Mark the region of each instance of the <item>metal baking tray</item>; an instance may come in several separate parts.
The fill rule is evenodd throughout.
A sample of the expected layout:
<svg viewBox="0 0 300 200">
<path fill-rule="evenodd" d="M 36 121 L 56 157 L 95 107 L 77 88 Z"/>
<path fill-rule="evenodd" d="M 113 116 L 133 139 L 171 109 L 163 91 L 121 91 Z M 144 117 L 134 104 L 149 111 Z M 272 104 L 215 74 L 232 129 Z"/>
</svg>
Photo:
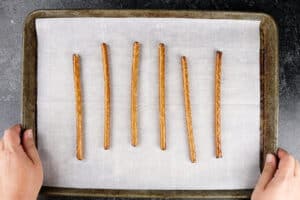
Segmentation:
<svg viewBox="0 0 300 200">
<path fill-rule="evenodd" d="M 37 39 L 35 25 L 35 19 L 40 18 L 87 17 L 143 17 L 156 18 L 154 17 L 166 18 L 170 17 L 175 18 L 221 19 L 257 20 L 261 21 L 260 30 L 260 111 L 260 164 L 263 165 L 264 159 L 267 152 L 275 152 L 277 148 L 278 114 L 279 107 L 278 86 L 278 33 L 276 24 L 273 19 L 268 15 L 261 13 L 227 12 L 201 11 L 178 11 L 156 10 L 98 10 L 38 10 L 33 12 L 28 15 L 24 23 L 23 44 L 24 48 L 23 53 L 23 75 L 22 98 L 22 110 L 21 117 L 24 128 L 32 128 L 34 133 L 35 140 L 37 141 L 38 134 L 37 125 L 37 56 Z M 250 198 L 252 190 L 156 190 L 118 190 L 96 189 L 78 189 L 50 187 L 42 187 L 41 193 L 48 195 L 83 196 L 108 197 L 145 198 Z"/>
</svg>

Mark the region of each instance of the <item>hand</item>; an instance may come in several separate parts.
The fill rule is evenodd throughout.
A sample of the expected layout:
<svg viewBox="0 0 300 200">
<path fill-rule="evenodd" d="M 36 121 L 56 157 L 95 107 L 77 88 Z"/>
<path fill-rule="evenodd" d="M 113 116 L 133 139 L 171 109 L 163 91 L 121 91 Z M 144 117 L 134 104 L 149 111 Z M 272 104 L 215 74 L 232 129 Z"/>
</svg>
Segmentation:
<svg viewBox="0 0 300 200">
<path fill-rule="evenodd" d="M 20 125 L 16 125 L 4 131 L 4 135 L 0 142 L 0 196 L 1 200 L 32 200 L 37 199 L 38 193 L 40 189 L 42 184 L 43 176 L 42 165 L 36 148 L 34 142 L 32 135 L 32 130 L 26 130 L 22 138 L 22 145 L 20 136 L 21 132 L 21 128 Z"/>
<path fill-rule="evenodd" d="M 300 166 L 299 162 L 294 157 L 290 155 L 283 149 L 279 149 L 277 154 L 279 159 L 278 164 L 278 169 L 277 164 L 276 157 L 272 154 L 268 154 L 266 158 L 266 162 L 263 171 L 259 180 L 255 188 L 251 198 L 253 200 L 300 200 Z"/>
</svg>

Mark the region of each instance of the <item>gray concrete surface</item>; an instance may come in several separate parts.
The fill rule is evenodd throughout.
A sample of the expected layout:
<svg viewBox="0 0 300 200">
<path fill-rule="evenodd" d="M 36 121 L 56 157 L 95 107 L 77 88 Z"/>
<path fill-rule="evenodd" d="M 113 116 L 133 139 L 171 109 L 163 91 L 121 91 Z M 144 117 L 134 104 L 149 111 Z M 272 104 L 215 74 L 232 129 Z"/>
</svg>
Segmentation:
<svg viewBox="0 0 300 200">
<path fill-rule="evenodd" d="M 278 24 L 280 41 L 279 43 L 280 51 L 280 108 L 279 131 L 279 145 L 286 149 L 300 159 L 300 119 L 300 6 L 299 2 L 291 0 L 286 1 L 272 0 L 257 1 L 253 0 L 234 0 L 230 1 L 210 0 L 188 0 L 184 1 L 176 0 L 171 1 L 169 0 L 116 0 L 114 1 L 106 0 L 15 0 L 0 0 L 0 137 L 4 129 L 20 121 L 21 92 L 20 88 L 21 84 L 21 66 L 22 44 L 22 31 L 24 18 L 30 12 L 37 9 L 61 9 L 84 8 L 145 9 L 181 9 L 214 10 L 251 11 L 252 12 L 264 12 L 272 15 Z M 63 198 L 59 198 L 51 197 L 50 199 L 82 199 L 69 197 Z"/>
</svg>

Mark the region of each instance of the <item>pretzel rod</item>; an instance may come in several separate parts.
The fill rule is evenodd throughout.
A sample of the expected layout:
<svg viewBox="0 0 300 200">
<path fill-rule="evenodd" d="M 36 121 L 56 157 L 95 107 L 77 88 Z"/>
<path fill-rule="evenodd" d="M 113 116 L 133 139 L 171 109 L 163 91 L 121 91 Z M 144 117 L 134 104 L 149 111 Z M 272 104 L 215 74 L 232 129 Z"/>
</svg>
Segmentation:
<svg viewBox="0 0 300 200">
<path fill-rule="evenodd" d="M 107 46 L 105 43 L 102 43 L 101 47 L 102 51 L 102 61 L 103 65 L 104 83 L 104 149 L 109 149 L 110 147 L 110 76 L 108 59 Z"/>
<path fill-rule="evenodd" d="M 161 43 L 159 45 L 159 109 L 160 129 L 160 148 L 163 150 L 167 149 L 166 148 L 166 128 L 165 109 L 165 45 Z"/>
<path fill-rule="evenodd" d="M 192 121 L 192 117 L 190 101 L 189 81 L 188 74 L 188 70 L 187 61 L 185 56 L 182 56 L 181 59 L 182 72 L 183 82 L 184 96 L 185 106 L 186 122 L 188 139 L 189 149 L 190 158 L 191 162 L 196 162 L 196 154 L 194 138 L 193 134 Z"/>
<path fill-rule="evenodd" d="M 76 120 L 76 156 L 78 160 L 82 160 L 83 158 L 83 126 L 82 121 L 83 123 L 82 108 L 81 86 L 80 71 L 80 56 L 77 54 L 73 54 L 73 66 L 74 86 L 75 96 Z"/>
<path fill-rule="evenodd" d="M 222 157 L 221 138 L 221 65 L 222 53 L 221 51 L 217 51 L 216 54 L 215 73 L 215 140 L 216 150 L 215 148 L 216 154 L 216 158 L 220 158 Z"/>
<path fill-rule="evenodd" d="M 131 89 L 131 142 L 132 146 L 136 146 L 138 143 L 138 128 L 137 123 L 138 119 L 137 108 L 137 102 L 138 82 L 138 71 L 139 59 L 140 49 L 140 45 L 138 42 L 134 42 L 133 47 L 132 70 Z"/>
</svg>

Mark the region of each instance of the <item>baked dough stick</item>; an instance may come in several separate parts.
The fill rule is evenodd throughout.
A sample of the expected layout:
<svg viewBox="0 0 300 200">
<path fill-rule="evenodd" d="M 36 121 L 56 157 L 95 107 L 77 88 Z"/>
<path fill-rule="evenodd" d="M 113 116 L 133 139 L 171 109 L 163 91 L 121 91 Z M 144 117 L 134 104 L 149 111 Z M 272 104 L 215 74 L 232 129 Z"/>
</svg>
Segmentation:
<svg viewBox="0 0 300 200">
<path fill-rule="evenodd" d="M 165 45 L 161 43 L 159 45 L 159 110 L 160 130 L 160 148 L 163 150 L 167 149 L 166 148 L 166 128 L 165 109 Z"/>
<path fill-rule="evenodd" d="M 107 49 L 107 45 L 104 43 L 103 42 L 101 46 L 102 52 L 102 61 L 103 65 L 104 83 L 104 149 L 109 149 L 110 147 L 110 79 L 109 66 Z"/>
<path fill-rule="evenodd" d="M 189 146 L 189 150 L 190 158 L 191 162 L 196 162 L 196 154 L 194 138 L 193 134 L 192 121 L 192 116 L 191 109 L 189 85 L 188 70 L 187 61 L 185 56 L 182 56 L 181 59 L 182 72 L 183 82 L 184 97 L 185 105 L 186 122 L 187 130 L 188 142 Z"/>
<path fill-rule="evenodd" d="M 75 96 L 76 120 L 76 156 L 78 160 L 82 160 L 83 158 L 83 126 L 82 99 L 81 89 L 80 66 L 80 56 L 77 54 L 73 54 L 73 66 L 74 86 Z"/>
<path fill-rule="evenodd" d="M 138 142 L 138 130 L 137 121 L 138 123 L 137 103 L 138 97 L 137 99 L 138 85 L 138 69 L 139 61 L 140 49 L 140 45 L 138 42 L 134 42 L 133 47 L 132 69 L 131 88 L 131 142 L 132 146 L 137 146 Z"/>
<path fill-rule="evenodd" d="M 215 70 L 215 141 L 216 149 L 215 147 L 216 154 L 216 158 L 220 158 L 222 157 L 221 138 L 221 65 L 222 53 L 221 51 L 217 51 L 216 53 Z"/>
</svg>

